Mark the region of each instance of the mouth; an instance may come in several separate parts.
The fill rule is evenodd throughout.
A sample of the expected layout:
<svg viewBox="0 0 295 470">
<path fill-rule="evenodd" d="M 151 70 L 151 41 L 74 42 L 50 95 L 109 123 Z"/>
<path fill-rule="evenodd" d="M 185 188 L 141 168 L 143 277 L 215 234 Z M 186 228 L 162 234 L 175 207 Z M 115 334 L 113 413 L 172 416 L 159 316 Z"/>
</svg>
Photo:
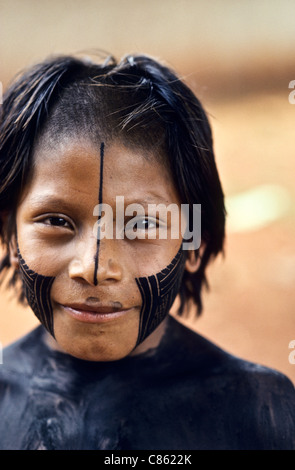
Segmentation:
<svg viewBox="0 0 295 470">
<path fill-rule="evenodd" d="M 133 308 L 124 308 L 121 304 L 117 303 L 112 303 L 110 304 L 99 304 L 96 306 L 92 306 L 85 304 L 74 304 L 64 305 L 60 304 L 63 310 L 69 315 L 76 320 L 86 323 L 104 323 L 112 321 L 125 315 Z"/>
</svg>

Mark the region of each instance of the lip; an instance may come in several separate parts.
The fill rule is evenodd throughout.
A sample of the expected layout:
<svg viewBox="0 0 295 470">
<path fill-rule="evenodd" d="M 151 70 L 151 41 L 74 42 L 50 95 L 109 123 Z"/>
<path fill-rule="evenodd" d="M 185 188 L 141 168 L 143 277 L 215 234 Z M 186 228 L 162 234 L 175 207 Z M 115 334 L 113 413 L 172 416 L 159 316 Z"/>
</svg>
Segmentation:
<svg viewBox="0 0 295 470">
<path fill-rule="evenodd" d="M 132 308 L 125 309 L 119 308 L 107 305 L 102 305 L 94 307 L 88 305 L 80 304 L 72 304 L 70 305 L 61 305 L 65 312 L 70 315 L 73 319 L 86 323 L 105 323 L 113 321 L 127 314 Z"/>
</svg>

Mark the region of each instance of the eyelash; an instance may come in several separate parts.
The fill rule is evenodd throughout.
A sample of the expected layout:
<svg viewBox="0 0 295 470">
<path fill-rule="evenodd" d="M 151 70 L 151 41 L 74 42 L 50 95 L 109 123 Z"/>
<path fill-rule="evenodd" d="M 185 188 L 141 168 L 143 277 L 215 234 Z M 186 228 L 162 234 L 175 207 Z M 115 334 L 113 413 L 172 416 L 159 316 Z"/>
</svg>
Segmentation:
<svg viewBox="0 0 295 470">
<path fill-rule="evenodd" d="M 128 233 L 128 230 L 132 230 L 136 229 L 136 231 L 148 232 L 150 230 L 158 230 L 161 224 L 156 218 L 145 216 L 142 217 L 137 219 L 135 218 L 131 218 L 125 222 L 124 227 L 124 233 Z M 69 230 L 74 231 L 74 224 L 72 223 L 65 217 L 57 215 L 49 215 L 41 219 L 37 220 L 37 222 L 50 227 L 59 229 L 60 228 Z M 140 228 L 138 225 L 141 223 L 144 223 L 144 227 Z M 127 224 L 132 221 L 130 226 Z"/>
<path fill-rule="evenodd" d="M 45 225 L 52 227 L 60 227 L 69 229 L 73 230 L 73 225 L 64 217 L 63 217 L 56 215 L 50 215 L 45 218 L 43 218 L 39 220 L 37 220 L 38 223 L 42 223 Z M 54 224 L 53 221 L 63 221 L 64 223 L 65 224 L 58 223 Z M 46 221 L 51 221 L 51 223 L 47 223 Z"/>
<path fill-rule="evenodd" d="M 136 227 L 137 224 L 141 222 L 146 222 L 147 220 L 150 226 L 151 223 L 155 225 L 154 226 L 153 228 L 158 228 L 159 226 L 159 221 L 155 219 L 153 219 L 149 217 L 142 217 L 144 218 L 139 218 L 138 221 L 133 222 L 132 226 Z M 146 230 L 150 229 L 149 225 L 142 230 Z M 126 223 L 125 226 L 127 225 Z"/>
</svg>

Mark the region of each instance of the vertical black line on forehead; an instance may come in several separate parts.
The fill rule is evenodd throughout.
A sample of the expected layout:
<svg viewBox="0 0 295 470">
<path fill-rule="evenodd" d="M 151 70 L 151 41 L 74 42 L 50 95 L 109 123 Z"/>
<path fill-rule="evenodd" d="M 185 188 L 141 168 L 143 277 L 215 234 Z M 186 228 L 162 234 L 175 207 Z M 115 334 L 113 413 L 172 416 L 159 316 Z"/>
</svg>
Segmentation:
<svg viewBox="0 0 295 470">
<path fill-rule="evenodd" d="M 100 151 L 100 176 L 99 189 L 98 200 L 99 208 L 100 208 L 102 203 L 103 189 L 103 176 L 104 154 L 104 149 L 105 147 L 104 142 L 101 142 Z M 97 285 L 97 275 L 99 259 L 100 237 L 100 226 L 98 223 L 97 234 L 97 243 L 95 256 L 94 261 L 94 277 L 93 281 L 95 286 Z M 100 211 L 99 213 L 98 218 L 98 222 L 101 217 Z"/>
</svg>

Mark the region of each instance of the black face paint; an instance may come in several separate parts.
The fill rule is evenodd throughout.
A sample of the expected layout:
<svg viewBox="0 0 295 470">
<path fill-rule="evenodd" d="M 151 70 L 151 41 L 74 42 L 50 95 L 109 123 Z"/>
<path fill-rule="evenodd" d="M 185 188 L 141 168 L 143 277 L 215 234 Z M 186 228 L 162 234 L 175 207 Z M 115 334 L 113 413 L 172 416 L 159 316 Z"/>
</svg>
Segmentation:
<svg viewBox="0 0 295 470">
<path fill-rule="evenodd" d="M 28 267 L 21 255 L 18 246 L 17 250 L 21 275 L 25 292 L 28 303 L 37 317 L 54 338 L 53 316 L 53 312 L 50 295 L 51 288 L 55 277 L 39 275 Z"/>
<path fill-rule="evenodd" d="M 142 300 L 142 305 L 140 315 L 139 331 L 136 346 L 154 331 L 157 326 L 161 323 L 168 313 L 178 293 L 182 279 L 186 257 L 181 246 L 178 252 L 169 265 L 158 273 L 147 277 L 135 278 L 136 282 L 141 294 Z M 50 294 L 52 285 L 55 277 L 40 275 L 29 268 L 17 247 L 21 275 L 26 297 L 29 305 L 39 320 L 54 338 L 53 312 Z"/>
<path fill-rule="evenodd" d="M 104 153 L 104 142 L 101 143 L 100 152 L 100 179 L 99 188 L 98 203 L 101 208 L 102 201 L 103 175 Z M 94 276 L 93 280 L 95 287 L 97 284 L 97 276 L 99 259 L 100 237 L 100 227 L 98 223 L 97 238 L 97 244 L 96 251 L 94 259 Z M 101 215 L 98 216 L 98 222 L 101 217 Z"/>
<path fill-rule="evenodd" d="M 169 265 L 158 273 L 147 277 L 135 278 L 142 297 L 142 305 L 140 315 L 139 333 L 136 345 L 140 344 L 143 340 L 153 332 L 157 326 L 161 323 L 168 313 L 179 291 L 185 267 L 186 256 L 181 244 L 181 247 Z"/>
</svg>

